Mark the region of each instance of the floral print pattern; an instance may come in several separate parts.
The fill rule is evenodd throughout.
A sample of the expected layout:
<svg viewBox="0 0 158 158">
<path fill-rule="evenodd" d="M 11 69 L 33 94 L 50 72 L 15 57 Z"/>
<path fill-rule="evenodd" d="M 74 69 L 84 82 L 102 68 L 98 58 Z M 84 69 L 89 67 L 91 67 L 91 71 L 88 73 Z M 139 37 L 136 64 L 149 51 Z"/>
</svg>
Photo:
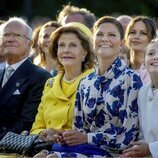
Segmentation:
<svg viewBox="0 0 158 158">
<path fill-rule="evenodd" d="M 136 140 L 138 135 L 138 111 L 137 98 L 138 92 L 142 84 L 140 77 L 133 71 L 125 65 L 119 57 L 114 62 L 109 68 L 103 76 L 99 75 L 97 70 L 81 80 L 78 89 L 76 96 L 74 120 L 74 128 L 84 133 L 87 133 L 88 139 L 88 144 L 94 144 L 105 150 L 105 157 L 116 157 L 121 153 L 123 149 L 127 148 L 131 141 Z M 77 152 L 75 157 L 79 156 Z M 61 158 L 63 153 L 60 153 Z M 92 158 L 97 156 L 93 155 Z M 66 153 L 64 153 L 65 158 Z M 70 152 L 67 156 L 71 154 Z"/>
</svg>

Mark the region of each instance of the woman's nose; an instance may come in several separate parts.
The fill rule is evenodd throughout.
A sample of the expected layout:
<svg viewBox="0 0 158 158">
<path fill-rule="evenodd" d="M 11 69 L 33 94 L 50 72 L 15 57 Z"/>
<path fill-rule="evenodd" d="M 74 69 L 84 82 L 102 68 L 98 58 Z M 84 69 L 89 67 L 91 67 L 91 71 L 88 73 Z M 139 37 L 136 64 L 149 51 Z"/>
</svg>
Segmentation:
<svg viewBox="0 0 158 158">
<path fill-rule="evenodd" d="M 156 55 L 155 57 L 154 55 L 154 60 L 158 60 L 158 55 Z"/>
<path fill-rule="evenodd" d="M 108 41 L 108 39 L 106 35 L 105 34 L 102 38 L 102 41 Z"/>
<path fill-rule="evenodd" d="M 139 33 L 135 33 L 134 36 L 134 38 L 139 38 Z"/>
<path fill-rule="evenodd" d="M 69 51 L 69 47 L 67 46 L 65 46 L 64 51 L 66 53 L 70 52 Z"/>
</svg>

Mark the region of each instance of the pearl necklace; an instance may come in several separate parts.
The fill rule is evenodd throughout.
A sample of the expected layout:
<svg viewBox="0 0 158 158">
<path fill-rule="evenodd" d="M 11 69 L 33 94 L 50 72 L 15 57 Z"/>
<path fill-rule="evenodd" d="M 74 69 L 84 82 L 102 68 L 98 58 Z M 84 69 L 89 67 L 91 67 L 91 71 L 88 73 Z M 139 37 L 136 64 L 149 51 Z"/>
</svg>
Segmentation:
<svg viewBox="0 0 158 158">
<path fill-rule="evenodd" d="M 73 79 L 69 80 L 66 79 L 64 75 L 62 79 L 64 82 L 71 83 L 72 83 L 76 80 L 78 76 Z"/>
</svg>

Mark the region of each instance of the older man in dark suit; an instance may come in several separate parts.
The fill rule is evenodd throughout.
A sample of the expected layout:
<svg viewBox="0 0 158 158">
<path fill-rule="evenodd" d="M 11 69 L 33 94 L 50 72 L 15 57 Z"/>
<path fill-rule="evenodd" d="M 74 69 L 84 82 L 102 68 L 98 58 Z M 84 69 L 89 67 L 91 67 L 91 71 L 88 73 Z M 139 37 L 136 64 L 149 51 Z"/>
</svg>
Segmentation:
<svg viewBox="0 0 158 158">
<path fill-rule="evenodd" d="M 4 71 L 0 73 L 0 87 L 1 85 L 0 94 L 0 139 L 9 131 L 14 131 L 12 132 L 20 133 L 25 130 L 30 130 L 31 126 L 34 121 L 38 106 L 41 100 L 42 92 L 46 81 L 51 75 L 46 71 L 36 66 L 30 62 L 29 58 L 29 53 L 31 44 L 32 30 L 23 19 L 19 18 L 11 18 L 3 24 L 2 39 L 2 45 L 4 49 L 4 53 L 6 61 L 6 67 Z"/>
</svg>

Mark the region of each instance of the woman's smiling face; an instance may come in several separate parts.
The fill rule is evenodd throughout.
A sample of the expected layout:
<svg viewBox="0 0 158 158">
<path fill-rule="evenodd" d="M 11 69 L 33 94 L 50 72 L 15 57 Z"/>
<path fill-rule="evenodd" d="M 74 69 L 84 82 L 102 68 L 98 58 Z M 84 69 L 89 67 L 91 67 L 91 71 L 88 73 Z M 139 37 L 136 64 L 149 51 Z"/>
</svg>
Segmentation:
<svg viewBox="0 0 158 158">
<path fill-rule="evenodd" d="M 158 42 L 153 42 L 155 43 L 150 43 L 148 47 L 147 48 L 145 56 L 145 62 L 144 62 L 146 67 L 150 74 L 151 73 L 158 73 Z"/>
<path fill-rule="evenodd" d="M 109 23 L 104 23 L 99 26 L 96 30 L 94 34 L 93 44 L 94 48 L 94 49 L 96 53 L 99 58 L 105 58 L 105 59 L 109 58 L 113 58 L 117 57 L 119 53 L 120 45 L 122 44 L 122 40 L 121 39 L 120 34 L 117 27 L 113 24 L 108 22 Z"/>
<path fill-rule="evenodd" d="M 47 27 L 43 28 L 40 32 L 40 37 L 39 41 L 40 39 L 40 44 L 41 48 L 44 53 L 48 53 L 49 51 L 50 39 L 51 33 L 55 31 L 57 28 L 52 26 Z"/>
</svg>

